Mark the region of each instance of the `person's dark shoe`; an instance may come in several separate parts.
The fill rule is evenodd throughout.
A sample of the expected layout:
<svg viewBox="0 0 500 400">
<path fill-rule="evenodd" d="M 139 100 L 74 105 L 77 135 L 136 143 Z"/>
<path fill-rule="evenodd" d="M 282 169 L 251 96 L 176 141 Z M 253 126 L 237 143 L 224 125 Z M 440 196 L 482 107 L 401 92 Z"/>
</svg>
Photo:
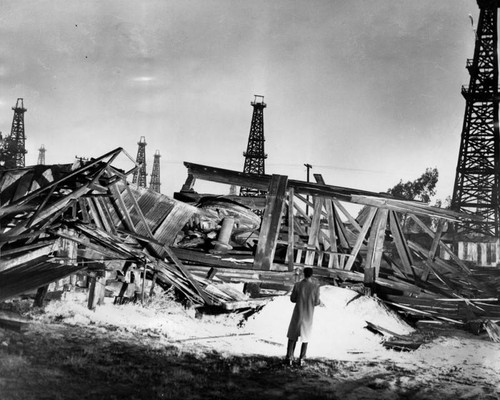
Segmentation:
<svg viewBox="0 0 500 400">
<path fill-rule="evenodd" d="M 284 359 L 284 365 L 287 366 L 292 367 L 293 365 L 293 361 L 292 359 L 287 357 L 287 358 Z"/>
<path fill-rule="evenodd" d="M 299 358 L 297 361 L 297 367 L 299 367 L 299 368 L 304 366 L 305 365 L 305 361 L 303 359 Z"/>
</svg>

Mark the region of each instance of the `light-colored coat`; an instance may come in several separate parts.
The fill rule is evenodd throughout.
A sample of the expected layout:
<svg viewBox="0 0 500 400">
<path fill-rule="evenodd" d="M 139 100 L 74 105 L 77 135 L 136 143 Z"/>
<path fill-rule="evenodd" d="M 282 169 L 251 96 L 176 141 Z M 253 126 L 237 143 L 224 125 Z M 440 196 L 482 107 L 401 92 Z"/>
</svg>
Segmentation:
<svg viewBox="0 0 500 400">
<path fill-rule="evenodd" d="M 320 304 L 319 285 L 310 278 L 305 278 L 294 285 L 290 299 L 295 305 L 289 327 L 287 337 L 292 340 L 296 340 L 300 337 L 302 342 L 308 342 L 311 333 L 314 311 L 314 307 Z"/>
</svg>

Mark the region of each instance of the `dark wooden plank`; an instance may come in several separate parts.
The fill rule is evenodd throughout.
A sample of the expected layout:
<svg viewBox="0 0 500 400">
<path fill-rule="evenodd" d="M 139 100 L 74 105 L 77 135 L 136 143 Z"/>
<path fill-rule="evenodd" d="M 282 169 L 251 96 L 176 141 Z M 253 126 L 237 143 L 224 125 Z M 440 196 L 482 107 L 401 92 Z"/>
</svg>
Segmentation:
<svg viewBox="0 0 500 400">
<path fill-rule="evenodd" d="M 295 232 L 294 203 L 294 189 L 290 188 L 288 192 L 288 245 L 287 250 L 288 270 L 293 272 L 294 268 L 294 254 Z"/>
<path fill-rule="evenodd" d="M 266 204 L 264 212 L 255 256 L 254 269 L 261 270 L 269 270 L 273 262 L 277 239 L 279 234 L 286 190 L 288 177 L 279 175 L 273 175 L 269 186 Z"/>
</svg>

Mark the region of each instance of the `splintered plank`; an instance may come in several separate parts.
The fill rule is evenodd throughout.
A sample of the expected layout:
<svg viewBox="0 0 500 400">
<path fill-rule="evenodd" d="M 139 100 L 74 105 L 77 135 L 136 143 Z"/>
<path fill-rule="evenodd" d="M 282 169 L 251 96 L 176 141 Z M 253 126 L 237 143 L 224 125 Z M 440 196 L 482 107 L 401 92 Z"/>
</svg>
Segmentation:
<svg viewBox="0 0 500 400">
<path fill-rule="evenodd" d="M 285 198 L 288 179 L 286 176 L 277 175 L 273 175 L 269 186 L 267 198 L 257 246 L 254 264 L 254 269 L 261 270 L 270 270 L 273 261 L 276 245 L 281 223 L 281 216 Z"/>
</svg>

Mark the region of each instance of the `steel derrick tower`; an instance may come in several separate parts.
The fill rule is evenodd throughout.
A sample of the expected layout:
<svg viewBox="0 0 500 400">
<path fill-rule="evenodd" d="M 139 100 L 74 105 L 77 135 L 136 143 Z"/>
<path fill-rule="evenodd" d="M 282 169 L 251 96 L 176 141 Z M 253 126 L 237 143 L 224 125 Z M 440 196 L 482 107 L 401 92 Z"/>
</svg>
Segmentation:
<svg viewBox="0 0 500 400">
<path fill-rule="evenodd" d="M 43 143 L 39 149 L 39 154 L 37 164 L 40 165 L 45 165 L 45 157 L 46 149 Z"/>
<path fill-rule="evenodd" d="M 159 150 L 156 150 L 154 157 L 153 167 L 150 182 L 150 189 L 155 191 L 161 194 L 160 189 L 161 184 L 160 181 L 160 158 L 161 156 Z"/>
<path fill-rule="evenodd" d="M 25 148 L 25 140 L 24 113 L 28 110 L 23 107 L 23 98 L 18 98 L 15 107 L 11 107 L 14 113 L 10 135 L 3 140 L 0 159 L 3 163 L 3 166 L 8 169 L 25 167 L 25 155 L 27 152 Z"/>
<path fill-rule="evenodd" d="M 500 171 L 499 158 L 500 154 L 498 109 L 499 105 L 498 70 L 497 31 L 497 11 L 500 6 L 500 0 L 477 0 L 480 11 L 475 40 L 474 58 L 467 60 L 466 66 L 470 74 L 469 86 L 462 86 L 462 94 L 466 101 L 466 106 L 464 119 L 452 201 L 452 209 L 463 212 L 483 217 L 483 221 L 471 221 L 457 225 L 457 232 L 474 232 L 498 237 L 499 231 L 499 207 Z"/>
<path fill-rule="evenodd" d="M 264 109 L 267 106 L 264 102 L 264 96 L 259 95 L 255 95 L 254 101 L 250 103 L 253 108 L 253 112 L 249 136 L 247 148 L 246 152 L 242 152 L 245 159 L 243 173 L 265 175 L 265 160 L 267 156 L 264 151 Z M 257 189 L 241 187 L 240 192 L 240 196 L 257 196 L 263 193 Z"/>
<path fill-rule="evenodd" d="M 146 179 L 147 175 L 146 170 L 146 161 L 145 148 L 147 144 L 144 136 L 141 136 L 138 145 L 138 150 L 136 159 L 136 163 L 140 166 L 134 171 L 132 183 L 136 184 L 140 187 L 146 188 Z"/>
</svg>

